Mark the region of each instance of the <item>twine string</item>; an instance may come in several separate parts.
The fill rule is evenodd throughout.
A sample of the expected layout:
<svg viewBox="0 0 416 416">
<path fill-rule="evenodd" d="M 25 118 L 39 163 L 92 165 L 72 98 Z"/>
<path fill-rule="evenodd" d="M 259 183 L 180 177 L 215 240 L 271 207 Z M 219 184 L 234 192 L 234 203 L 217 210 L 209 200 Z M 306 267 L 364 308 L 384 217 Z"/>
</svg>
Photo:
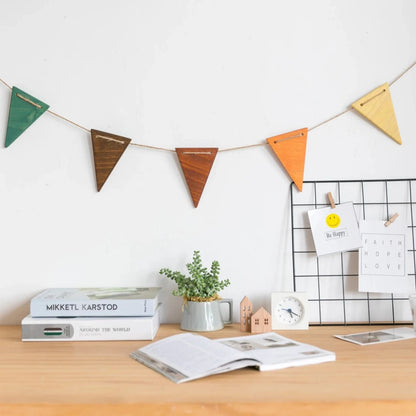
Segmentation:
<svg viewBox="0 0 416 416">
<path fill-rule="evenodd" d="M 360 106 L 363 106 L 374 99 L 378 97 L 387 91 L 385 90 L 387 89 L 384 89 L 375 95 L 369 98 L 363 102 L 360 103 Z"/>
<path fill-rule="evenodd" d="M 1 82 L 7 87 L 11 90 L 12 90 L 12 87 L 2 79 L 0 77 L 0 82 Z"/>
<path fill-rule="evenodd" d="M 88 132 L 91 130 L 67 118 L 62 116 L 57 113 L 54 112 L 49 109 L 46 111 L 53 115 L 75 126 Z"/>
<path fill-rule="evenodd" d="M 210 155 L 213 153 L 209 151 L 188 151 L 186 152 L 182 152 L 182 154 L 187 155 Z"/>
<path fill-rule="evenodd" d="M 251 148 L 260 146 L 264 146 L 268 143 L 259 143 L 255 144 L 243 146 L 228 148 L 218 150 L 218 152 L 224 152 L 237 150 Z"/>
<path fill-rule="evenodd" d="M 153 146 L 149 145 L 140 144 L 131 142 L 130 145 L 131 145 L 144 148 L 163 151 L 169 152 L 176 153 L 175 150 L 166 148 Z"/>
<path fill-rule="evenodd" d="M 341 116 L 352 110 L 352 108 L 349 108 L 337 114 L 326 120 L 325 120 L 318 124 L 308 129 L 310 131 L 314 130 L 314 129 L 318 128 L 323 125 L 328 123 Z"/>
<path fill-rule="evenodd" d="M 28 103 L 40 109 L 42 108 L 42 106 L 25 97 L 18 93 L 17 92 L 16 96 Z"/>
<path fill-rule="evenodd" d="M 353 110 L 351 106 L 345 110 L 323 121 L 308 129 L 309 132 L 320 127 Z M 227 148 L 223 149 L 219 149 L 218 152 L 225 152 L 264 146 L 268 144 L 267 142 L 260 143 L 242 146 Z M 90 129 L 87 128 L 59 114 L 48 109 L 47 112 L 81 129 L 90 133 Z M 175 150 L 167 148 L 154 146 L 135 143 L 130 142 L 129 144 L 133 146 L 150 149 L 176 153 Z M 399 80 L 407 73 L 416 66 L 416 61 L 406 69 L 395 78 L 389 85 L 390 87 L 394 84 Z M 0 82 L 4 84 L 8 88 L 12 91 L 12 87 L 0 77 Z M 377 96 L 385 92 L 384 90 L 360 105 L 363 105 Z M 18 97 L 27 101 L 36 106 L 38 105 L 21 96 Z M 288 138 L 281 140 L 287 140 L 300 136 L 296 136 Z"/>
<path fill-rule="evenodd" d="M 126 143 L 125 142 L 121 140 L 119 140 L 105 136 L 100 135 L 96 135 L 96 138 L 99 138 L 110 141 L 122 144 Z"/>
<path fill-rule="evenodd" d="M 395 83 L 400 79 L 416 65 L 416 62 L 415 62 L 412 64 L 400 74 L 388 85 L 392 86 Z"/>
<path fill-rule="evenodd" d="M 274 144 L 281 143 L 279 142 L 284 142 L 290 140 L 304 136 L 304 135 L 303 131 L 302 133 L 292 136 L 282 138 L 274 141 Z"/>
</svg>

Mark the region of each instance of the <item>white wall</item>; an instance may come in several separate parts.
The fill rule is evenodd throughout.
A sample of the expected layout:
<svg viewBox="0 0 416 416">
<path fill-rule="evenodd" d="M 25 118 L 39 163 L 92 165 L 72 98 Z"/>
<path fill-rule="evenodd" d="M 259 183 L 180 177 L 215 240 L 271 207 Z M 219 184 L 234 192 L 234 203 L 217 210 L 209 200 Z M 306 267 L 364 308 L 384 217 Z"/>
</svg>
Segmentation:
<svg viewBox="0 0 416 416">
<path fill-rule="evenodd" d="M 225 148 L 264 142 L 267 137 L 303 127 L 311 127 L 347 108 L 349 104 L 384 82 L 389 82 L 416 59 L 416 1 L 408 0 L 190 1 L 103 1 L 1 0 L 0 27 L 1 51 L 0 77 L 51 105 L 51 109 L 87 127 L 131 137 L 134 142 L 169 148 L 188 146 Z M 292 289 L 290 248 L 289 178 L 267 146 L 218 154 L 198 209 L 194 209 L 174 153 L 129 147 L 100 193 L 96 192 L 90 135 L 46 113 L 9 148 L 0 148 L 0 324 L 17 324 L 28 311 L 28 300 L 46 287 L 164 285 L 164 322 L 179 322 L 181 300 L 170 295 L 173 285 L 157 273 L 162 266 L 180 270 L 198 248 L 207 264 L 218 258 L 224 278 L 229 277 L 233 285 L 221 294 L 235 300 L 235 313 L 242 295 L 250 295 L 256 307 L 270 305 L 270 291 Z M 416 68 L 392 87 L 391 91 L 404 145 L 400 146 L 352 112 L 309 133 L 304 180 L 415 177 Z M 0 125 L 5 136 L 10 92 L 0 84 Z"/>
</svg>

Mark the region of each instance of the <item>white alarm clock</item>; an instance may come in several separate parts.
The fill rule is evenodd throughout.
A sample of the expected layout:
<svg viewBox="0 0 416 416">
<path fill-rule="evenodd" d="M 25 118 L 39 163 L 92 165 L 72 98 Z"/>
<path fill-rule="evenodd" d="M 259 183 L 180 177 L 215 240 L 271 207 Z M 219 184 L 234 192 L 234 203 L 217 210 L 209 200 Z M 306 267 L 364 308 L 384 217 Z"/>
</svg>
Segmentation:
<svg viewBox="0 0 416 416">
<path fill-rule="evenodd" d="M 271 294 L 272 328 L 273 330 L 280 329 L 308 329 L 309 325 L 308 310 L 308 294 L 301 292 L 275 292 Z"/>
</svg>

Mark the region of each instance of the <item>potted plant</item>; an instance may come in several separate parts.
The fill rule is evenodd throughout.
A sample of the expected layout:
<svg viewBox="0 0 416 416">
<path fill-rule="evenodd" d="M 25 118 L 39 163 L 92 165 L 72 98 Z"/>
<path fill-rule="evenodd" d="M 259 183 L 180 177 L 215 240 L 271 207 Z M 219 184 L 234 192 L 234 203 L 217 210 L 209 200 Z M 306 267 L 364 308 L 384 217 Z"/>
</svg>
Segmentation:
<svg viewBox="0 0 416 416">
<path fill-rule="evenodd" d="M 209 331 L 222 329 L 225 323 L 231 323 L 232 319 L 232 299 L 221 299 L 218 294 L 219 291 L 230 285 L 229 279 L 219 280 L 220 267 L 219 262 L 214 260 L 209 271 L 206 267 L 203 267 L 199 251 L 194 251 L 192 263 L 185 264 L 190 275 L 189 278 L 178 271 L 173 271 L 168 268 L 162 268 L 159 273 L 176 282 L 177 288 L 171 294 L 183 297 L 183 314 L 181 324 L 181 329 L 196 331 Z M 224 322 L 221 313 L 219 303 L 227 303 L 229 306 L 229 319 Z"/>
</svg>

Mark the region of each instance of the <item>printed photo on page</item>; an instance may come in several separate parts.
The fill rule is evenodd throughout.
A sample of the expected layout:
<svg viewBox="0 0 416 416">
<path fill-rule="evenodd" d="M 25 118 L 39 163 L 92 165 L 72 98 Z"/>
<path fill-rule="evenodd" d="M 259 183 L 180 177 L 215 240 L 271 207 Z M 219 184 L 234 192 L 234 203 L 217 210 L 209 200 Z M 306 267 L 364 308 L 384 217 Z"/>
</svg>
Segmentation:
<svg viewBox="0 0 416 416">
<path fill-rule="evenodd" d="M 334 206 L 336 208 L 327 207 L 308 211 L 308 215 L 316 252 L 318 256 L 339 252 L 342 252 L 359 248 L 362 244 L 355 211 L 352 201 Z"/>
<path fill-rule="evenodd" d="M 396 328 L 374 331 L 353 334 L 345 335 L 335 335 L 333 336 L 342 340 L 354 343 L 360 345 L 367 345 L 383 343 L 396 341 L 400 341 L 408 339 L 416 338 L 416 333 L 413 328 L 403 327 L 399 327 L 401 328 Z"/>
</svg>

